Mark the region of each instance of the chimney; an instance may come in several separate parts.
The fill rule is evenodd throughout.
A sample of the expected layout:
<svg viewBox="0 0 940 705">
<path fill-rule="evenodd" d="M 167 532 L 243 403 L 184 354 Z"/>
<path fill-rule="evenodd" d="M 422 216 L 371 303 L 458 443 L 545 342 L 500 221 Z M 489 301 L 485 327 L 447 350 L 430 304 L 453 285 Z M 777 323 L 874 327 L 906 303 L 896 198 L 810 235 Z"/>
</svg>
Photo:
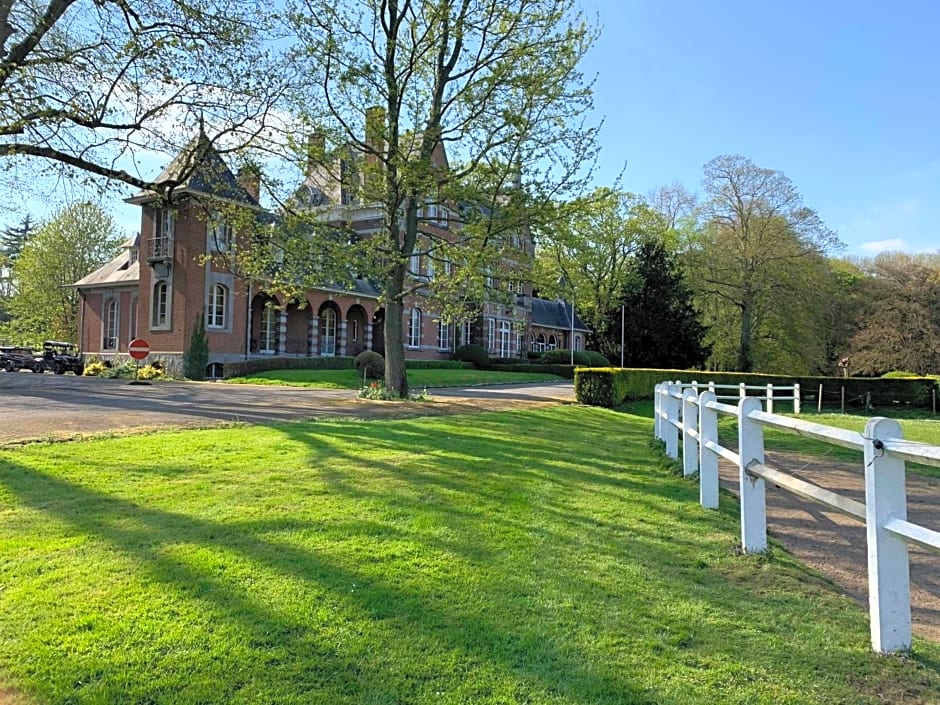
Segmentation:
<svg viewBox="0 0 940 705">
<path fill-rule="evenodd" d="M 237 182 L 255 201 L 260 203 L 260 173 L 257 167 L 250 165 L 245 165 L 240 168 L 236 177 Z"/>
<path fill-rule="evenodd" d="M 322 131 L 318 130 L 307 136 L 306 147 L 306 176 L 312 176 L 318 168 L 324 164 L 326 155 L 326 136 Z"/>
</svg>

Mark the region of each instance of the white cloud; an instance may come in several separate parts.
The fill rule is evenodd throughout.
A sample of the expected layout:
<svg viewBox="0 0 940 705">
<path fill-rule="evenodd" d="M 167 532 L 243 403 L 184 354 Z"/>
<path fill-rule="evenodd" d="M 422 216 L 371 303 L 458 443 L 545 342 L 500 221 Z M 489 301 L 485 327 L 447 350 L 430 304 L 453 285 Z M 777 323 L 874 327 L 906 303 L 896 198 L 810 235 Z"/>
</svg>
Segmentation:
<svg viewBox="0 0 940 705">
<path fill-rule="evenodd" d="M 875 254 L 886 251 L 908 251 L 910 248 L 909 244 L 903 239 L 899 238 L 890 239 L 866 242 L 860 246 L 863 251 Z"/>
</svg>

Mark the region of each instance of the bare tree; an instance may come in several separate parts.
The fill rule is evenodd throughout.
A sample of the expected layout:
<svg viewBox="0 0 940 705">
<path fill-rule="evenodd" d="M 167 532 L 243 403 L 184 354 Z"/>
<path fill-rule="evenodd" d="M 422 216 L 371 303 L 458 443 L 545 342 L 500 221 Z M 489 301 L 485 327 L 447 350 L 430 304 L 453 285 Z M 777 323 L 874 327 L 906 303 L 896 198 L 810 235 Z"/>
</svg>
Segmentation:
<svg viewBox="0 0 940 705">
<path fill-rule="evenodd" d="M 139 174 L 136 161 L 147 154 L 176 154 L 199 123 L 207 126 L 219 151 L 239 149 L 265 130 L 269 116 L 284 87 L 283 72 L 268 70 L 273 57 L 261 40 L 271 25 L 255 3 L 243 0 L 0 0 L 0 167 L 24 162 L 78 172 L 166 193 L 185 179 L 203 155 L 194 151 L 175 179 L 156 184 Z"/>
</svg>

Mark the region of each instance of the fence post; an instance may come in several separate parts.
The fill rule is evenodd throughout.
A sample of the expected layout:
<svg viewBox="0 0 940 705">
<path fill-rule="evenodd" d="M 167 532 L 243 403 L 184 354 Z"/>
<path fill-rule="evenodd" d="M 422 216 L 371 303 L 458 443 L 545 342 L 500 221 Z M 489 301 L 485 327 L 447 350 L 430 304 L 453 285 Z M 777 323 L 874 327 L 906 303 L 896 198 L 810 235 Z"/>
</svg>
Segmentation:
<svg viewBox="0 0 940 705">
<path fill-rule="evenodd" d="M 662 440 L 661 427 L 661 391 L 662 383 L 660 383 L 655 385 L 654 390 L 654 437 L 658 440 Z"/>
<path fill-rule="evenodd" d="M 793 412 L 797 415 L 801 413 L 801 391 L 799 383 L 795 383 L 793 393 Z"/>
<path fill-rule="evenodd" d="M 682 444 L 683 476 L 687 477 L 694 474 L 698 469 L 698 441 L 689 431 L 693 431 L 697 433 L 698 425 L 697 395 L 693 389 L 688 389 L 683 393 L 682 406 Z"/>
<path fill-rule="evenodd" d="M 706 442 L 718 443 L 718 415 L 716 410 L 707 407 L 708 403 L 718 401 L 714 391 L 702 392 L 699 398 L 699 460 L 700 504 L 706 508 L 717 509 L 719 505 L 718 489 L 719 489 L 718 458 L 716 454 L 705 447 Z"/>
<path fill-rule="evenodd" d="M 819 384 L 818 407 L 818 414 L 819 412 L 821 415 L 823 400 L 823 384 Z"/>
<path fill-rule="evenodd" d="M 666 453 L 668 457 L 675 459 L 679 458 L 678 443 L 678 429 L 675 424 L 679 419 L 681 407 L 678 399 L 674 396 L 680 388 L 677 384 L 671 383 L 666 386 L 664 401 L 664 412 L 663 427 L 664 439 L 666 443 Z"/>
<path fill-rule="evenodd" d="M 691 383 L 691 388 L 696 396 L 699 394 L 699 385 L 697 381 L 693 380 Z"/>
<path fill-rule="evenodd" d="M 712 380 L 713 381 L 709 381 L 708 387 L 708 391 L 714 393 L 716 390 L 715 386 L 715 382 Z"/>
<path fill-rule="evenodd" d="M 767 413 L 773 413 L 774 409 L 773 392 L 773 384 L 768 382 L 766 392 L 767 396 L 766 409 Z"/>
<path fill-rule="evenodd" d="M 885 454 L 882 440 L 903 437 L 899 423 L 891 419 L 876 417 L 867 421 L 864 437 L 866 527 L 868 551 L 869 597 L 872 646 L 876 652 L 883 653 L 908 650 L 911 645 L 911 619 L 909 561 L 907 544 L 904 540 L 887 532 L 882 526 L 888 518 L 907 519 L 904 460 Z"/>
<path fill-rule="evenodd" d="M 746 398 L 747 393 L 746 390 L 746 385 L 743 381 L 739 385 L 739 398 L 742 399 Z"/>
<path fill-rule="evenodd" d="M 759 423 L 748 418 L 749 412 L 761 410 L 760 400 L 753 397 L 740 400 L 738 405 L 740 502 L 742 547 L 745 553 L 761 553 L 767 550 L 765 482 L 763 479 L 749 475 L 746 469 L 751 462 L 756 461 L 762 464 L 764 460 L 763 430 Z"/>
<path fill-rule="evenodd" d="M 845 388 L 843 385 L 841 388 L 841 413 L 844 414 L 845 412 Z"/>
</svg>

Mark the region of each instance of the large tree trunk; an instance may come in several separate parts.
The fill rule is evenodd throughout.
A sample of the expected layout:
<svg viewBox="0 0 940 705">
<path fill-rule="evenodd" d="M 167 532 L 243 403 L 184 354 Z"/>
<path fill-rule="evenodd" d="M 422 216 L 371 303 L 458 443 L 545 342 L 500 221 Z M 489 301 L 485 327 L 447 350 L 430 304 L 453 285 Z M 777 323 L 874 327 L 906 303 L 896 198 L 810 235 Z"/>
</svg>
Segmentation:
<svg viewBox="0 0 940 705">
<path fill-rule="evenodd" d="M 398 264 L 391 271 L 386 292 L 386 311 L 384 323 L 385 345 L 385 383 L 387 389 L 397 393 L 401 398 L 407 398 L 409 391 L 405 362 L 403 332 L 403 306 L 401 296 L 404 286 L 405 264 Z"/>
<path fill-rule="evenodd" d="M 737 371 L 742 372 L 751 372 L 753 367 L 753 352 L 752 348 L 753 328 L 753 313 L 752 308 L 748 302 L 744 302 L 741 307 L 741 322 L 740 337 L 737 361 Z"/>
</svg>

